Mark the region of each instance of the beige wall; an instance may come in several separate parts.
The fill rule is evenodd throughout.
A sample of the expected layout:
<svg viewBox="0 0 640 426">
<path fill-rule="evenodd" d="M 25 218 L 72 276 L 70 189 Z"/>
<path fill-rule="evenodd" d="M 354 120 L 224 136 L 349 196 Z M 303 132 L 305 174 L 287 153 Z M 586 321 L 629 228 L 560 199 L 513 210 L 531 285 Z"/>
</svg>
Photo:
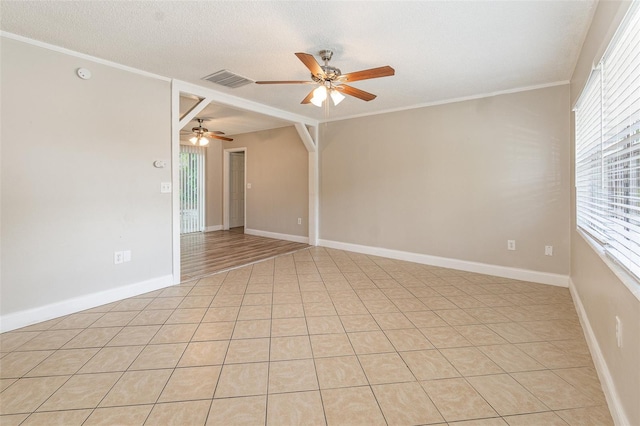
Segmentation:
<svg viewBox="0 0 640 426">
<path fill-rule="evenodd" d="M 233 136 L 234 142 L 223 142 L 223 149 L 246 147 L 246 182 L 251 184 L 252 188 L 246 190 L 246 227 L 253 230 L 308 237 L 308 207 L 309 203 L 308 180 L 308 152 L 294 127 L 290 126 L 276 129 Z M 302 225 L 297 224 L 297 218 L 302 218 Z"/>
<path fill-rule="evenodd" d="M 2 37 L 1 54 L 1 265 L 2 294 L 0 308 L 3 316 L 133 284 L 171 275 L 171 194 L 160 194 L 160 182 L 171 182 L 171 168 L 155 169 L 152 164 L 154 160 L 170 160 L 171 150 L 170 83 L 101 65 Z M 132 250 L 132 262 L 114 266 L 114 250 Z M 87 67 L 94 74 L 90 80 L 82 80 L 75 75 L 78 67 Z"/>
<path fill-rule="evenodd" d="M 618 396 L 620 406 L 630 425 L 640 425 L 640 302 L 614 273 L 601 257 L 576 230 L 575 219 L 575 197 L 574 184 L 572 180 L 571 209 L 571 278 L 577 294 L 583 306 Z M 599 61 L 630 3 L 624 2 L 600 1 L 571 81 L 571 99 L 573 104 L 583 88 L 593 64 Z M 615 334 L 615 315 L 620 317 L 623 323 L 623 347 L 618 349 Z M 572 140 L 572 158 L 574 144 Z"/>
<path fill-rule="evenodd" d="M 567 275 L 569 270 L 569 88 L 565 85 L 419 109 L 328 123 L 321 126 L 320 163 L 320 239 L 330 240 L 475 262 Z M 507 239 L 516 239 L 517 251 L 507 251 Z M 544 245 L 553 245 L 555 254 L 551 257 L 544 255 Z"/>
</svg>

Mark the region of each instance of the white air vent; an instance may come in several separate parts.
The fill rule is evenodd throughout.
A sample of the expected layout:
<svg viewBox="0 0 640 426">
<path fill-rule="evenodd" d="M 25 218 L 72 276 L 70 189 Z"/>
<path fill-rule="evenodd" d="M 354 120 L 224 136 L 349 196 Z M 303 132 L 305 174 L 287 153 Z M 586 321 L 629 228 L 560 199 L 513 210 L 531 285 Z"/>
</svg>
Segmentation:
<svg viewBox="0 0 640 426">
<path fill-rule="evenodd" d="M 227 70 L 221 70 L 203 78 L 203 79 L 211 82 L 217 84 L 227 87 L 233 88 L 237 88 L 249 84 L 254 83 L 254 81 L 239 75 L 231 72 Z"/>
</svg>

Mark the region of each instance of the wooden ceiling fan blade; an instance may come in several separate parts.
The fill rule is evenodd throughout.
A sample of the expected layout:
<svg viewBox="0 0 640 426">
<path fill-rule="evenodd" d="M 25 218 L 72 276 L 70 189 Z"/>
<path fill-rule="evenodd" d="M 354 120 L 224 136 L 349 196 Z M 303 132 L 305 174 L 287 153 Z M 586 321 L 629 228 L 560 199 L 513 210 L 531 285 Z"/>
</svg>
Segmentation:
<svg viewBox="0 0 640 426">
<path fill-rule="evenodd" d="M 313 55 L 308 54 L 299 52 L 295 54 L 306 67 L 310 70 L 312 74 L 322 79 L 326 79 L 326 75 L 324 71 Z"/>
<path fill-rule="evenodd" d="M 334 88 L 343 93 L 361 99 L 365 101 L 370 101 L 376 98 L 377 95 L 372 94 L 368 92 L 358 89 L 354 87 L 343 84 L 334 86 Z"/>
<path fill-rule="evenodd" d="M 226 133 L 219 131 L 207 131 L 209 132 L 205 132 L 207 133 L 215 135 L 223 135 Z"/>
<path fill-rule="evenodd" d="M 351 82 L 356 81 L 381 77 L 392 76 L 395 74 L 395 70 L 389 66 L 380 67 L 344 74 L 338 77 L 339 81 Z"/>
<path fill-rule="evenodd" d="M 233 139 L 231 138 L 226 137 L 222 136 L 215 135 L 211 135 L 208 137 L 215 139 L 226 141 L 233 141 Z"/>
<path fill-rule="evenodd" d="M 313 98 L 314 94 L 314 89 L 302 100 L 301 104 L 306 104 L 310 103 L 312 98 Z"/>
<path fill-rule="evenodd" d="M 315 82 L 311 81 L 256 81 L 255 84 L 316 84 Z"/>
</svg>

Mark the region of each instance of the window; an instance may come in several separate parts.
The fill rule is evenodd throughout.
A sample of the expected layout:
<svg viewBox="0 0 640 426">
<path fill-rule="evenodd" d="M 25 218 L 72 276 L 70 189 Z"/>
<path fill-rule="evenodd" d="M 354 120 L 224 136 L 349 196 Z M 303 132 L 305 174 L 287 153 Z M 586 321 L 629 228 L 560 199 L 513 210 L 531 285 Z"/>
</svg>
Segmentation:
<svg viewBox="0 0 640 426">
<path fill-rule="evenodd" d="M 180 205 L 181 227 L 181 234 L 197 232 L 202 232 L 205 228 L 205 190 L 204 186 L 205 170 L 205 148 L 201 146 L 194 146 L 180 145 Z"/>
<path fill-rule="evenodd" d="M 640 279 L 640 30 L 640 2 L 634 1 L 601 61 L 591 75 L 575 107 L 576 119 L 576 190 L 577 226 L 602 244 L 607 254 Z"/>
</svg>

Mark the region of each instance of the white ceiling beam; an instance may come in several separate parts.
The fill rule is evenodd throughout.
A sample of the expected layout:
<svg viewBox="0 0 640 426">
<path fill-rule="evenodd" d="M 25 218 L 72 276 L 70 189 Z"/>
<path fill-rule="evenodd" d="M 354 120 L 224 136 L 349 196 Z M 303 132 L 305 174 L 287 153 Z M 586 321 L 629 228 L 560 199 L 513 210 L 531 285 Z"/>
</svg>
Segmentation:
<svg viewBox="0 0 640 426">
<path fill-rule="evenodd" d="M 297 131 L 302 141 L 309 152 L 315 152 L 317 149 L 316 145 L 308 130 L 307 126 L 303 123 L 298 122 L 294 123 L 294 124 Z"/>
<path fill-rule="evenodd" d="M 177 88 L 180 92 L 194 94 L 200 97 L 212 98 L 210 102 L 242 110 L 246 110 L 285 120 L 294 123 L 300 122 L 312 126 L 318 126 L 319 121 L 299 114 L 292 113 L 263 104 L 232 95 L 189 83 L 179 80 L 172 80 L 173 87 Z"/>
<path fill-rule="evenodd" d="M 210 97 L 205 97 L 198 102 L 195 106 L 182 117 L 180 119 L 179 124 L 179 128 L 182 129 L 192 120 L 204 109 L 214 100 Z"/>
</svg>

